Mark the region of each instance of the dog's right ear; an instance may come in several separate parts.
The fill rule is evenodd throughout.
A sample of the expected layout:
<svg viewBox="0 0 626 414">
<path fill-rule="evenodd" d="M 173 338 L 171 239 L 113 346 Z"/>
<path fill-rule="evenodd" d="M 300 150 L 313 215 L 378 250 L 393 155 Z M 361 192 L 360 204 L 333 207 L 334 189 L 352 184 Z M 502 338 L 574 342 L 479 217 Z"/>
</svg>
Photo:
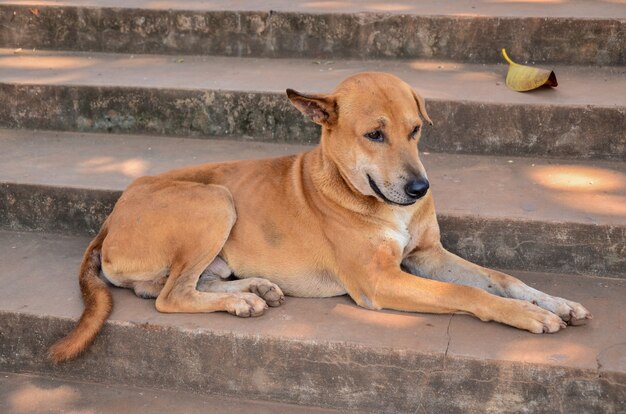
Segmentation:
<svg viewBox="0 0 626 414">
<path fill-rule="evenodd" d="M 424 99 L 415 89 L 412 89 L 412 92 L 417 105 L 419 111 L 423 119 L 427 122 L 432 126 L 433 124 L 432 120 L 429 117 L 426 111 L 426 109 Z"/>
<path fill-rule="evenodd" d="M 287 89 L 286 92 L 289 99 L 296 108 L 314 122 L 323 126 L 333 126 L 337 120 L 337 104 L 335 98 L 329 95 L 318 94 L 314 95 L 308 95 L 302 94 L 292 89 Z"/>
</svg>

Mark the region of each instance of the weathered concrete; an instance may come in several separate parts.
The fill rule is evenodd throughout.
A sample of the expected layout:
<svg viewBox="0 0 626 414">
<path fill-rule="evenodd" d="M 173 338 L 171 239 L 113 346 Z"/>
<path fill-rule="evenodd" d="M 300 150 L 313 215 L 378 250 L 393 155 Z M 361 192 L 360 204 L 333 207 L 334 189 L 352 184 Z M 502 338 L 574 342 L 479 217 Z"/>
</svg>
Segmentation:
<svg viewBox="0 0 626 414">
<path fill-rule="evenodd" d="M 410 14 L 432 16 L 464 16 L 515 17 L 557 17 L 594 19 L 621 18 L 626 12 L 626 6 L 622 0 L 599 1 L 593 0 L 578 0 L 565 3 L 556 1 L 544 2 L 538 7 L 535 1 L 511 1 L 475 0 L 471 2 L 460 2 L 456 0 L 396 0 L 392 3 L 387 3 L 376 0 L 361 0 L 353 2 L 344 1 L 328 2 L 313 2 L 306 0 L 238 0 L 234 2 L 230 0 L 187 0 L 183 2 L 172 0 L 155 1 L 151 0 L 55 0 L 54 5 L 61 6 L 104 7 L 108 8 L 161 10 L 168 9 L 183 11 L 253 11 L 272 10 L 278 12 L 332 13 L 343 14 L 349 13 L 376 12 L 397 15 Z M 41 0 L 0 0 L 0 4 L 9 5 L 26 5 L 33 7 L 43 4 Z"/>
<path fill-rule="evenodd" d="M 601 225 L 574 223 L 548 223 L 539 221 L 507 219 L 494 217 L 476 218 L 469 215 L 458 216 L 439 209 L 438 216 L 442 232 L 442 243 L 451 251 L 467 259 L 486 266 L 555 272 L 567 271 L 571 273 L 626 278 L 626 227 L 622 225 Z M 93 235 L 97 233 L 101 224 L 112 209 L 115 201 L 121 193 L 117 191 L 50 187 L 19 184 L 0 184 L 0 229 L 50 231 L 81 235 Z"/>
<path fill-rule="evenodd" d="M 169 390 L 141 388 L 127 385 L 107 384 L 79 381 L 66 380 L 50 377 L 0 372 L 0 412 L 7 414 L 98 413 L 166 414 L 175 413 L 193 413 L 220 414 L 227 412 L 234 414 L 247 414 L 251 413 L 262 414 L 331 414 L 341 412 L 336 410 L 260 401 L 252 401 L 242 398 L 232 398 Z"/>
<path fill-rule="evenodd" d="M 624 208 L 626 193 L 626 163 L 590 162 L 439 154 L 429 153 L 421 155 L 431 182 L 446 246 L 464 257 L 483 264 L 500 267 L 626 277 L 626 212 Z M 299 152 L 311 147 L 282 144 L 247 143 L 223 140 L 211 141 L 134 136 L 0 130 L 0 144 L 4 150 L 0 158 L 0 226 L 9 229 L 51 231 L 75 234 L 94 234 L 114 204 L 122 189 L 138 176 L 159 173 L 173 168 L 207 162 L 268 157 Z"/>
<path fill-rule="evenodd" d="M 317 10 L 275 10 L 256 1 L 251 11 L 238 9 L 241 5 L 225 5 L 217 10 L 207 10 L 206 6 L 189 10 L 172 9 L 166 5 L 139 9 L 125 3 L 103 8 L 100 4 L 74 2 L 67 6 L 49 6 L 44 3 L 38 3 L 34 13 L 31 6 L 7 3 L 0 5 L 0 45 L 7 47 L 40 48 L 138 53 L 211 54 L 234 56 L 262 56 L 271 57 L 300 56 L 316 58 L 332 57 L 377 58 L 443 58 L 474 62 L 501 62 L 500 49 L 505 47 L 522 60 L 541 62 L 566 62 L 573 64 L 620 65 L 626 62 L 626 21 L 621 4 L 610 5 L 611 12 L 603 18 L 593 18 L 595 13 L 574 17 L 531 17 L 508 12 L 489 17 L 476 12 L 466 14 L 447 11 L 445 6 L 431 10 L 431 16 L 408 10 L 404 14 L 390 13 L 386 10 L 339 12 L 330 4 Z"/>
<path fill-rule="evenodd" d="M 289 87 L 308 92 L 328 92 L 348 75 L 367 70 L 385 71 L 396 74 L 418 89 L 427 98 L 427 107 L 436 127 L 426 129 L 422 144 L 424 149 L 447 152 L 529 155 L 626 160 L 626 93 L 626 71 L 625 67 L 597 69 L 570 67 L 557 67 L 560 85 L 557 89 L 545 89 L 526 94 L 513 92 L 504 85 L 506 65 L 486 66 L 423 61 L 318 61 L 290 59 L 243 59 L 239 58 L 142 56 L 99 54 L 39 52 L 14 55 L 12 49 L 0 51 L 0 99 L 11 104 L 0 107 L 0 125 L 7 127 L 89 131 L 94 132 L 141 133 L 202 137 L 226 136 L 235 137 L 243 136 L 265 141 L 300 143 L 317 142 L 319 129 L 294 109 L 285 97 L 284 90 Z"/>
<path fill-rule="evenodd" d="M 0 232 L 0 329 L 0 369 L 13 372 L 32 372 L 81 380 L 188 391 L 347 409 L 360 409 L 375 412 L 564 412 L 618 412 L 626 400 L 626 367 L 622 350 L 626 339 L 626 314 L 622 305 L 626 284 L 623 280 L 513 272 L 534 287 L 584 303 L 595 316 L 587 326 L 569 328 L 554 335 L 534 335 L 493 323 L 483 323 L 468 316 L 433 315 L 370 311 L 356 306 L 346 297 L 319 300 L 288 298 L 282 307 L 269 309 L 261 318 L 241 319 L 222 313 L 203 315 L 168 315 L 155 312 L 153 301 L 139 299 L 126 289 L 113 289 L 115 308 L 110 320 L 90 350 L 76 361 L 55 367 L 45 359 L 45 348 L 69 330 L 82 309 L 75 273 L 88 239 L 55 235 Z"/>
<path fill-rule="evenodd" d="M 626 225 L 600 225 L 573 223 L 552 223 L 500 218 L 502 219 L 450 215 L 439 212 L 438 216 L 442 234 L 442 242 L 445 247 L 468 260 L 488 266 L 554 272 L 562 272 L 626 278 Z"/>
<path fill-rule="evenodd" d="M 71 188 L 3 183 L 0 186 L 0 226 L 4 228 L 26 230 L 62 232 L 72 234 L 96 234 L 122 192 L 116 191 Z"/>
<path fill-rule="evenodd" d="M 606 161 L 588 161 L 536 158 L 485 156 L 433 153 L 422 151 L 421 158 L 428 172 L 438 210 L 450 214 L 555 222 L 567 222 L 604 225 L 626 225 L 624 202 L 626 198 L 626 163 Z M 208 141 L 185 138 L 19 130 L 0 129 L 0 182 L 47 186 L 107 190 L 123 190 L 135 177 L 157 174 L 171 169 L 211 162 L 275 157 L 293 154 L 310 150 L 314 146 L 302 145 L 233 141 L 222 139 Z"/>
</svg>

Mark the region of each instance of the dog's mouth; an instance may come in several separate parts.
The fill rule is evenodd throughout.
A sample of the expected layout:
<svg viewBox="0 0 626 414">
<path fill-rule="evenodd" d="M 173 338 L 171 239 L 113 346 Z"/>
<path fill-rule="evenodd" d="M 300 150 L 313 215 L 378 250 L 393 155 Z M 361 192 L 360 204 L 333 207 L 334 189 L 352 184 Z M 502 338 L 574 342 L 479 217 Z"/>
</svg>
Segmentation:
<svg viewBox="0 0 626 414">
<path fill-rule="evenodd" d="M 409 202 L 407 203 L 401 203 L 391 200 L 385 196 L 375 182 L 368 173 L 367 175 L 368 181 L 370 186 L 377 196 L 378 195 L 385 202 L 390 204 L 402 206 L 406 206 L 414 204 L 417 200 L 417 199 Z"/>
</svg>

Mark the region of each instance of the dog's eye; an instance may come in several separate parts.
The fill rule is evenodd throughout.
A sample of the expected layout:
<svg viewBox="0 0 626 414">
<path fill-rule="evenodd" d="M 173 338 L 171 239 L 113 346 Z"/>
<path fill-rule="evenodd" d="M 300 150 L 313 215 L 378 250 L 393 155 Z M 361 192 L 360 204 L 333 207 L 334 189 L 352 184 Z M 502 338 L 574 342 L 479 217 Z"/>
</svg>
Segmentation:
<svg viewBox="0 0 626 414">
<path fill-rule="evenodd" d="M 415 138 L 415 137 L 418 133 L 420 129 L 420 127 L 418 124 L 413 130 L 410 135 L 410 138 Z"/>
<path fill-rule="evenodd" d="M 365 134 L 366 138 L 372 141 L 377 142 L 383 142 L 384 140 L 384 134 L 379 130 L 375 130 Z"/>
</svg>

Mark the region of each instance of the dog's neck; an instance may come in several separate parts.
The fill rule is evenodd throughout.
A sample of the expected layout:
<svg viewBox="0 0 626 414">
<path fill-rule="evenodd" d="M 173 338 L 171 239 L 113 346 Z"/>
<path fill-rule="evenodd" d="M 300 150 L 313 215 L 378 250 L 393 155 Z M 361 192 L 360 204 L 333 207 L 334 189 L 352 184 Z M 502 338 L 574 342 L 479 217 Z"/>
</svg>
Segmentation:
<svg viewBox="0 0 626 414">
<path fill-rule="evenodd" d="M 323 138 L 321 144 L 314 149 L 306 153 L 303 158 L 303 162 L 307 164 L 307 168 L 302 168 L 303 180 L 313 186 L 316 194 L 327 203 L 339 207 L 370 216 L 375 216 L 381 209 L 385 209 L 385 205 L 372 196 L 366 196 L 361 193 L 353 186 L 332 157 L 327 151 Z"/>
</svg>

